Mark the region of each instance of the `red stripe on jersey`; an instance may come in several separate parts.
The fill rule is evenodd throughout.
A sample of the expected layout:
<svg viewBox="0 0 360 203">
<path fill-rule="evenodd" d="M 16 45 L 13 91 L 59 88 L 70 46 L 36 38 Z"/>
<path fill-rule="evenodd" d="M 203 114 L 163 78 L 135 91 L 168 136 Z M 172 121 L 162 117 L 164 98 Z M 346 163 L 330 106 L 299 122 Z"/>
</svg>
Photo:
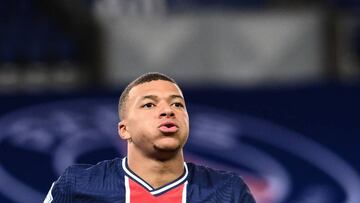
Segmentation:
<svg viewBox="0 0 360 203">
<path fill-rule="evenodd" d="M 163 202 L 170 203 L 182 203 L 183 193 L 184 187 L 184 183 L 180 184 L 177 186 L 169 190 L 162 194 L 155 196 L 153 195 L 141 185 L 129 178 L 127 178 L 129 182 L 130 198 L 130 203 L 160 203 L 165 203 Z"/>
</svg>

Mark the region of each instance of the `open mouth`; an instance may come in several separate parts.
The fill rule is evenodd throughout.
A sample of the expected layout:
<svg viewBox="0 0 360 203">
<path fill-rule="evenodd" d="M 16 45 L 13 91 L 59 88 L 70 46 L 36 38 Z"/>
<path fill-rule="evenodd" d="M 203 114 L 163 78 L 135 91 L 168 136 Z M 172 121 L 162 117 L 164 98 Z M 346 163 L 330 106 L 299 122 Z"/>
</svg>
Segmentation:
<svg viewBox="0 0 360 203">
<path fill-rule="evenodd" d="M 174 126 L 176 125 L 172 124 L 165 124 L 164 126 L 168 127 L 169 128 L 173 127 Z"/>
<path fill-rule="evenodd" d="M 169 122 L 165 123 L 164 123 L 160 125 L 159 129 L 161 132 L 168 133 L 173 133 L 177 131 L 178 131 L 178 126 L 176 124 Z"/>
</svg>

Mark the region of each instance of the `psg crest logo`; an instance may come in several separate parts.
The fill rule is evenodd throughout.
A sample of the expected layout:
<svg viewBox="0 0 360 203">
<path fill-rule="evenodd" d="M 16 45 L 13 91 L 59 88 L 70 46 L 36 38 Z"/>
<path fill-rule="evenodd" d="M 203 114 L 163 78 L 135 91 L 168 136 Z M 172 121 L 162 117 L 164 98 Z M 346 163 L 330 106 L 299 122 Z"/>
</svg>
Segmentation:
<svg viewBox="0 0 360 203">
<path fill-rule="evenodd" d="M 187 161 L 194 162 L 216 168 L 234 171 L 240 174 L 249 185 L 258 203 L 360 203 L 360 177 L 352 167 L 338 155 L 329 149 L 303 135 L 272 123 L 249 116 L 194 104 L 190 104 L 189 112 L 190 118 L 190 136 L 185 148 L 185 157 Z M 84 99 L 49 103 L 24 108 L 8 114 L 0 118 L 0 147 L 1 151 L 0 160 L 0 197 L 11 202 L 42 202 L 52 182 L 70 165 L 76 163 L 95 163 L 104 159 L 111 159 L 115 156 L 121 157 L 125 155 L 125 144 L 117 137 L 117 110 L 113 100 L 102 99 Z"/>
</svg>

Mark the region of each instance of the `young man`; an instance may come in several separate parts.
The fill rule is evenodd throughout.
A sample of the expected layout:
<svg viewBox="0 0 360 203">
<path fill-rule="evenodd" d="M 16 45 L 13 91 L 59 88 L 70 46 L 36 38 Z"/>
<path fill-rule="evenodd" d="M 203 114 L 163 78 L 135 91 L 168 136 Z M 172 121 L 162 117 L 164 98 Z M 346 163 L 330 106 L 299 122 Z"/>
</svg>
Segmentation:
<svg viewBox="0 0 360 203">
<path fill-rule="evenodd" d="M 189 119 L 183 95 L 177 83 L 169 77 L 159 73 L 149 73 L 139 77 L 129 84 L 121 95 L 119 103 L 119 114 L 121 121 L 118 125 L 119 136 L 127 142 L 127 158 L 117 159 L 100 162 L 96 165 L 75 165 L 68 168 L 65 172 L 52 186 L 44 202 L 84 202 L 149 203 L 153 202 L 162 203 L 208 202 L 212 203 L 255 203 L 254 199 L 250 193 L 248 188 L 239 176 L 233 173 L 218 171 L 206 167 L 184 162 L 183 149 L 189 134 Z"/>
</svg>

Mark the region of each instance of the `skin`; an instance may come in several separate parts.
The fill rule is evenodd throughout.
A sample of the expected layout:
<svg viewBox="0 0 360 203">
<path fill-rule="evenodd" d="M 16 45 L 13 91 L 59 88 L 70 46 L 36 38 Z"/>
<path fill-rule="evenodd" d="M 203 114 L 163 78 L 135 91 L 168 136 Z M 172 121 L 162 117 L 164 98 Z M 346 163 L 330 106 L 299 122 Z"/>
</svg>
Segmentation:
<svg viewBox="0 0 360 203">
<path fill-rule="evenodd" d="M 118 131 L 121 138 L 127 140 L 128 150 L 127 155 L 129 168 L 155 188 L 158 188 L 176 179 L 182 175 L 184 171 L 183 145 L 185 145 L 189 132 L 189 119 L 182 93 L 179 87 L 175 84 L 168 81 L 160 80 L 156 80 L 137 85 L 130 90 L 126 105 L 125 115 L 122 120 L 118 125 Z M 165 123 L 171 123 L 177 125 L 169 128 L 163 125 Z"/>
</svg>

